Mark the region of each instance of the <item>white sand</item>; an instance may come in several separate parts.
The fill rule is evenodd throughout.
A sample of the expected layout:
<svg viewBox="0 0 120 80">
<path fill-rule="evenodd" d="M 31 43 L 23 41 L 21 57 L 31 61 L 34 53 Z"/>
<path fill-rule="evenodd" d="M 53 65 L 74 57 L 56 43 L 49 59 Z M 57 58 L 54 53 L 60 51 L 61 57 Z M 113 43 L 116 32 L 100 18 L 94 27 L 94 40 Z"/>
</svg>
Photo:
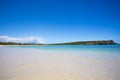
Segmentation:
<svg viewBox="0 0 120 80">
<path fill-rule="evenodd" d="M 120 71 L 120 56 L 116 54 L 115 55 L 109 54 L 98 54 L 90 52 L 88 53 L 89 52 L 62 51 L 47 51 L 35 49 L 30 49 L 14 48 L 10 48 L 4 47 L 6 48 L 1 47 L 3 48 L 0 48 L 0 80 L 120 80 L 120 75 L 119 77 Z"/>
</svg>

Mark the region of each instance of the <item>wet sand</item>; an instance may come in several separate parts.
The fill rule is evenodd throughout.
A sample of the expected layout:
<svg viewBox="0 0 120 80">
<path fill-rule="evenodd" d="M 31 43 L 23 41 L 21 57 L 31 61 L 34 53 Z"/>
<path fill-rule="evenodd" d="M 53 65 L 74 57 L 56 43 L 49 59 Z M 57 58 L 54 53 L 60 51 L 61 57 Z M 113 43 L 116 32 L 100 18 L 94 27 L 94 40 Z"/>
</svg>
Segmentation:
<svg viewBox="0 0 120 80">
<path fill-rule="evenodd" d="M 103 53 L 91 51 L 92 52 L 82 51 L 63 51 L 45 50 L 33 49 L 15 48 L 5 47 L 1 47 L 0 50 L 0 80 L 120 80 L 120 75 L 119 77 L 120 71 L 120 54 L 115 54 Z"/>
</svg>

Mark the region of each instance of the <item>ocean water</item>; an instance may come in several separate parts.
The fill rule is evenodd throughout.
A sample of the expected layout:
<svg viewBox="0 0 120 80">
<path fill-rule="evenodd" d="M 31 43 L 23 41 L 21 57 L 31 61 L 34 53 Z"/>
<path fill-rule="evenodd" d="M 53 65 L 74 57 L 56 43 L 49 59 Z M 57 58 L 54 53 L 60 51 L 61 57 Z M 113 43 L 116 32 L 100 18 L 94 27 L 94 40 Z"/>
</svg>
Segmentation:
<svg viewBox="0 0 120 80">
<path fill-rule="evenodd" d="M 82 51 L 86 50 L 97 51 L 116 51 L 114 52 L 118 51 L 119 53 L 120 49 L 120 45 L 47 45 L 43 46 L 45 45 L 41 46 L 36 46 L 32 45 L 34 46 L 9 46 L 12 47 L 27 48 L 38 49 L 47 50 L 74 50 L 81 51 L 82 49 Z"/>
<path fill-rule="evenodd" d="M 120 80 L 120 75 L 119 77 L 120 71 L 120 45 L 52 45 L 50 46 L 6 46 L 0 47 L 0 80 Z"/>
</svg>

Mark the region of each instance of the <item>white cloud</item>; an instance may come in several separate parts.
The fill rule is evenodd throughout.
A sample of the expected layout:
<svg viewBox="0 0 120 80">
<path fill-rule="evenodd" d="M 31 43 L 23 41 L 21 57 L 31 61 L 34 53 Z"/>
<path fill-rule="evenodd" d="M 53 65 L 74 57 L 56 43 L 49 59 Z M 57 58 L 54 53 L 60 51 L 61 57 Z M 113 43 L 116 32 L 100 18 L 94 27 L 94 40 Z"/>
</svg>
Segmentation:
<svg viewBox="0 0 120 80">
<path fill-rule="evenodd" d="M 6 36 L 0 36 L 0 41 L 3 42 L 10 42 L 23 43 L 42 43 L 43 41 L 43 39 L 38 37 L 26 37 L 22 38 L 18 37 L 18 38 Z"/>
</svg>

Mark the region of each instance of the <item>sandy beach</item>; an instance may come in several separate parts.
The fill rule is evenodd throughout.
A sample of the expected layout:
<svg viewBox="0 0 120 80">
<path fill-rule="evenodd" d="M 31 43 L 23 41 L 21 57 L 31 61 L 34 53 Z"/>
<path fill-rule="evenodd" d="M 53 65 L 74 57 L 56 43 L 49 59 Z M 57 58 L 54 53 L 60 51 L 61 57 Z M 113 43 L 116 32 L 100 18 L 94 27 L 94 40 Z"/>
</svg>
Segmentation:
<svg viewBox="0 0 120 80">
<path fill-rule="evenodd" d="M 119 80 L 120 78 L 119 73 L 120 75 L 120 56 L 118 56 L 118 54 L 113 55 L 111 54 L 97 54 L 93 52 L 89 52 L 83 51 L 79 52 L 75 51 L 54 51 L 34 49 L 13 48 L 7 47 L 1 47 L 0 50 L 0 80 Z"/>
</svg>

